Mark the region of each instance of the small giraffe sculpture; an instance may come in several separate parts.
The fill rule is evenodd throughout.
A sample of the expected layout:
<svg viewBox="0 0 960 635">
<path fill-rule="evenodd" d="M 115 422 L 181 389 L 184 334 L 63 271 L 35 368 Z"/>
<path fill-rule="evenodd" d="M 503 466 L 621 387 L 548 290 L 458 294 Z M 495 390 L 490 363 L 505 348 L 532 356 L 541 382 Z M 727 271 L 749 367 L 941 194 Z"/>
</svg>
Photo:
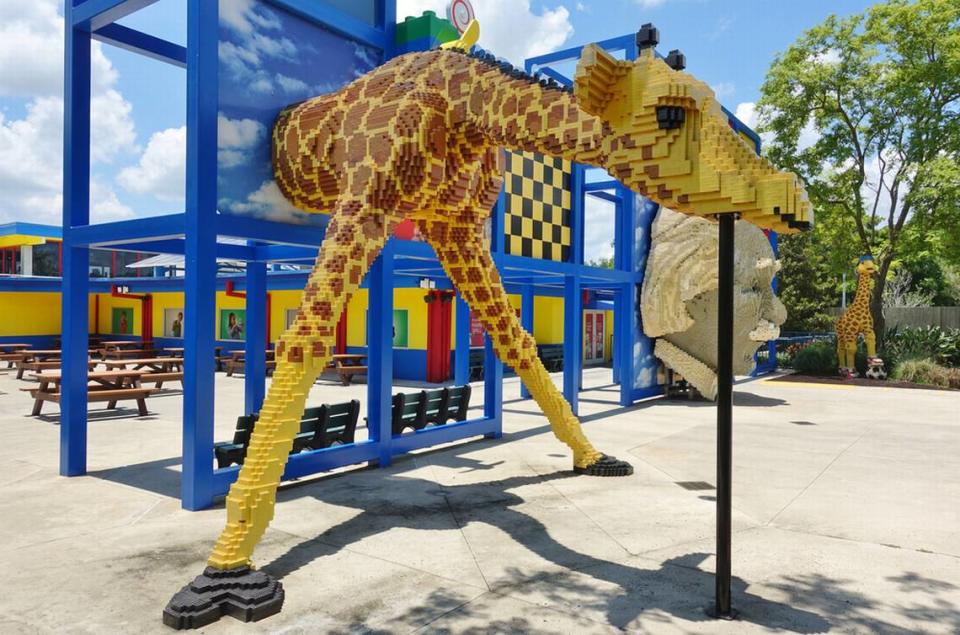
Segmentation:
<svg viewBox="0 0 960 635">
<path fill-rule="evenodd" d="M 856 377 L 855 362 L 858 336 L 862 335 L 867 349 L 867 361 L 870 366 L 882 366 L 882 362 L 876 356 L 876 338 L 870 304 L 870 300 L 874 284 L 873 276 L 878 271 L 872 256 L 861 256 L 857 267 L 858 279 L 856 295 L 852 303 L 836 321 L 837 346 L 840 374 L 846 378 Z"/>
<path fill-rule="evenodd" d="M 279 582 L 251 568 L 252 553 L 273 515 L 276 492 L 311 386 L 332 355 L 338 317 L 401 219 L 412 219 L 434 249 L 443 268 L 485 328 L 500 359 L 514 368 L 548 419 L 555 435 L 572 449 L 574 472 L 597 476 L 631 475 L 631 465 L 597 451 L 584 435 L 578 420 L 537 356 L 537 346 L 512 309 L 484 237 L 484 224 L 501 191 L 503 149 L 537 152 L 603 168 L 633 190 L 681 212 L 702 215 L 734 213 L 763 226 L 786 232 L 810 226 L 813 216 L 804 191 L 793 174 L 778 172 L 733 132 L 710 87 L 680 70 L 682 55 L 673 56 L 673 67 L 654 55 L 658 31 L 646 24 L 637 37 L 642 52 L 636 61 L 618 61 L 593 44 L 584 48 L 575 76 L 576 93 L 553 82 L 536 79 L 485 53 L 469 54 L 469 40 L 447 48 L 398 56 L 338 91 L 290 107 L 280 114 L 273 131 L 274 174 L 281 191 L 297 208 L 332 214 L 295 321 L 276 343 L 276 369 L 239 475 L 227 497 L 227 523 L 201 576 L 174 596 L 164 613 L 165 623 L 178 628 L 202 626 L 227 613 L 250 621 L 278 611 L 284 595 Z M 472 27 L 465 36 L 475 41 L 477 30 Z"/>
</svg>

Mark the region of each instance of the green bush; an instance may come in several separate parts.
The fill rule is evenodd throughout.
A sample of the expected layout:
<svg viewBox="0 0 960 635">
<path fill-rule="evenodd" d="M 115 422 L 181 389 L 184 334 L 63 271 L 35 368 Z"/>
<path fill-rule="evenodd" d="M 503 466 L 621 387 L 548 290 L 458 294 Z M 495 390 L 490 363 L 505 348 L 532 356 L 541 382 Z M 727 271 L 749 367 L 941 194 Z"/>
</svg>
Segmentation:
<svg viewBox="0 0 960 635">
<path fill-rule="evenodd" d="M 902 362 L 928 359 L 941 366 L 960 367 L 960 329 L 944 329 L 939 327 L 930 326 L 926 327 L 892 327 L 885 332 L 877 354 L 885 361 L 887 368 L 894 368 Z"/>
<path fill-rule="evenodd" d="M 914 383 L 931 385 L 946 388 L 960 389 L 960 369 L 941 366 L 931 359 L 913 359 L 903 361 L 894 369 L 893 378 Z"/>
<path fill-rule="evenodd" d="M 797 352 L 793 361 L 793 368 L 800 373 L 815 375 L 834 375 L 838 373 L 838 361 L 835 341 L 817 341 L 806 346 Z"/>
</svg>

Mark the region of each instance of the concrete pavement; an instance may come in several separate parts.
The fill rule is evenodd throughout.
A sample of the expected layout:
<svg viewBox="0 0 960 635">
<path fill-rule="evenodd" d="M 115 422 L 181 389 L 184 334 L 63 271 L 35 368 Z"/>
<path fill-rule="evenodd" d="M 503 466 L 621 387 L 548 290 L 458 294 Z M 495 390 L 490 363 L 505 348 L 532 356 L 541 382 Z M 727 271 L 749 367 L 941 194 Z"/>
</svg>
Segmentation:
<svg viewBox="0 0 960 635">
<path fill-rule="evenodd" d="M 580 406 L 588 435 L 602 451 L 632 459 L 637 472 L 626 479 L 571 477 L 569 451 L 552 437 L 534 402 L 520 400 L 517 380 L 506 380 L 505 438 L 462 443 L 400 459 L 387 469 L 358 469 L 283 486 L 274 521 L 255 557 L 260 568 L 282 578 L 287 599 L 282 614 L 248 626 L 226 617 L 204 632 L 549 633 L 640 632 L 663 633 L 837 632 L 848 633 L 960 633 L 960 393 L 863 387 L 832 387 L 761 380 L 738 383 L 735 396 L 734 559 L 736 622 L 714 622 L 703 612 L 713 596 L 714 472 L 714 410 L 710 404 L 654 401 L 623 410 L 607 369 L 587 370 Z M 0 557 L 5 566 L 0 604 L 0 633 L 165 633 L 159 614 L 172 594 L 199 572 L 225 517 L 222 507 L 199 513 L 180 511 L 178 500 L 180 395 L 173 390 L 148 400 L 151 417 L 137 418 L 133 409 L 91 418 L 89 476 L 67 479 L 57 476 L 58 416 L 28 417 L 31 402 L 11 373 L 0 372 Z M 228 439 L 242 404 L 242 379 L 217 376 L 217 437 Z M 344 388 L 326 381 L 313 389 L 310 405 L 366 396 L 363 384 Z"/>
</svg>

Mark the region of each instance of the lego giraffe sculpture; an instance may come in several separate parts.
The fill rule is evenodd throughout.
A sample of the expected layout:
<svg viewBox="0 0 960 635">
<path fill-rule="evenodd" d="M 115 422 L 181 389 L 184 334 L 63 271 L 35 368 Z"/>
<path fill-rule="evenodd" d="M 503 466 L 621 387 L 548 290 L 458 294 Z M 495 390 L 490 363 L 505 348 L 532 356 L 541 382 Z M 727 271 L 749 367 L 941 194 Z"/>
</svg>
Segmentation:
<svg viewBox="0 0 960 635">
<path fill-rule="evenodd" d="M 870 309 L 870 299 L 874 284 L 873 277 L 877 270 L 872 256 L 861 256 L 857 269 L 858 277 L 857 292 L 852 303 L 836 323 L 837 345 L 840 373 L 847 377 L 856 376 L 855 359 L 858 337 L 862 334 L 867 350 L 868 363 L 874 365 L 879 361 L 876 357 L 876 338 L 873 326 L 873 319 Z"/>
<path fill-rule="evenodd" d="M 305 289 L 298 316 L 276 345 L 277 367 L 239 476 L 227 496 L 227 524 L 209 559 L 207 570 L 171 600 L 163 619 L 178 627 L 203 625 L 225 612 L 253 620 L 278 610 L 283 596 L 278 582 L 250 568 L 253 550 L 273 515 L 275 493 L 303 411 L 307 393 L 333 352 L 336 320 L 400 220 L 413 219 L 433 247 L 446 272 L 484 326 L 500 359 L 514 368 L 548 418 L 555 435 L 572 449 L 574 471 L 588 475 L 617 476 L 632 474 L 631 465 L 597 451 L 586 438 L 574 413 L 541 364 L 533 337 L 522 328 L 508 301 L 482 229 L 501 189 L 501 148 L 538 152 L 604 168 L 632 189 L 682 212 L 698 214 L 734 213 L 782 232 L 809 225 L 813 217 L 804 193 L 792 174 L 778 173 L 732 133 L 710 88 L 654 56 L 656 29 L 645 27 L 637 36 L 643 52 L 635 62 L 618 61 L 595 46 L 585 47 L 575 78 L 577 97 L 557 84 L 538 81 L 485 54 L 467 54 L 465 46 L 405 55 L 392 60 L 336 92 L 299 103 L 280 114 L 273 131 L 274 174 L 280 189 L 293 204 L 306 211 L 332 213 L 325 239 Z"/>
</svg>

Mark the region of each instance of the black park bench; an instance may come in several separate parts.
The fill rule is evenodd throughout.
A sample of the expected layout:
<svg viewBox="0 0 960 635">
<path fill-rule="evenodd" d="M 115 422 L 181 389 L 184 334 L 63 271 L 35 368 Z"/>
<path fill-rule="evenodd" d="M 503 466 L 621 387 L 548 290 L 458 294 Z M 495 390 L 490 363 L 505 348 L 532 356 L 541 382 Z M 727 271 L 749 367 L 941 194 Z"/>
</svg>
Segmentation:
<svg viewBox="0 0 960 635">
<path fill-rule="evenodd" d="M 546 370 L 550 372 L 557 372 L 563 370 L 563 344 L 545 344 L 538 346 L 538 354 Z"/>
<path fill-rule="evenodd" d="M 465 421 L 472 388 L 468 385 L 425 390 L 416 393 L 398 393 L 392 397 L 392 433 L 399 436 L 407 427 L 418 431 L 430 424 L 443 425 L 450 420 Z"/>
<path fill-rule="evenodd" d="M 300 430 L 294 438 L 291 455 L 307 450 L 322 449 L 337 444 L 353 443 L 359 414 L 360 404 L 358 400 L 343 403 L 307 408 L 301 418 Z M 224 468 L 234 464 L 243 464 L 258 414 L 239 416 L 232 442 L 215 443 L 214 450 L 218 468 Z"/>
</svg>

